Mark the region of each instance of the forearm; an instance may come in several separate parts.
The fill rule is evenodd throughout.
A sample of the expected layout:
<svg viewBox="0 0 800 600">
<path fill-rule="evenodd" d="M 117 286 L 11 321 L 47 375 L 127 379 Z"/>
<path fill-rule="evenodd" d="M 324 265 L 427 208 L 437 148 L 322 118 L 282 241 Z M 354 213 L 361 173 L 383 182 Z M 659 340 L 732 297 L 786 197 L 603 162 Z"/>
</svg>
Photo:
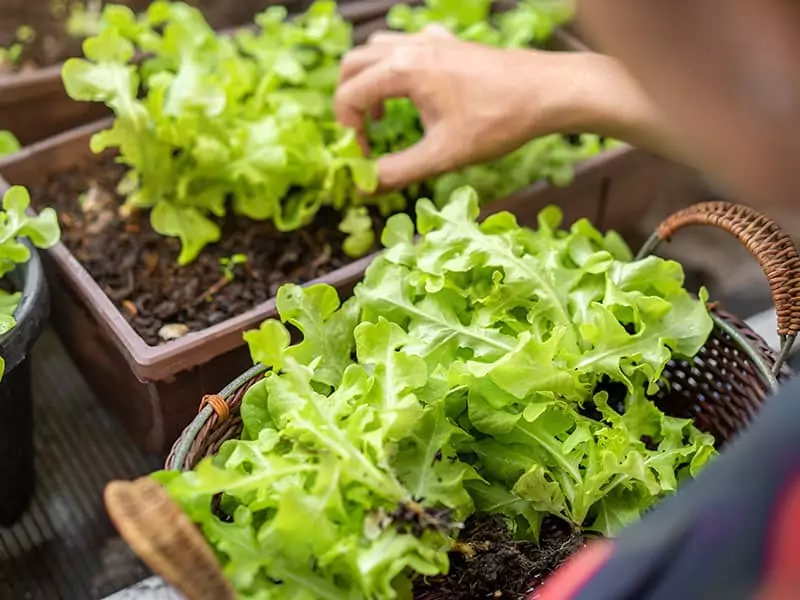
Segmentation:
<svg viewBox="0 0 800 600">
<path fill-rule="evenodd" d="M 567 133 L 593 133 L 619 140 L 649 150 L 674 157 L 678 154 L 673 149 L 672 134 L 664 116 L 620 63 L 609 57 L 592 53 L 565 53 L 558 59 L 558 68 L 552 75 L 554 82 L 546 84 L 555 88 L 546 104 L 542 107 L 539 126 L 554 132 Z M 535 84 L 538 95 L 542 94 L 542 80 Z"/>
</svg>

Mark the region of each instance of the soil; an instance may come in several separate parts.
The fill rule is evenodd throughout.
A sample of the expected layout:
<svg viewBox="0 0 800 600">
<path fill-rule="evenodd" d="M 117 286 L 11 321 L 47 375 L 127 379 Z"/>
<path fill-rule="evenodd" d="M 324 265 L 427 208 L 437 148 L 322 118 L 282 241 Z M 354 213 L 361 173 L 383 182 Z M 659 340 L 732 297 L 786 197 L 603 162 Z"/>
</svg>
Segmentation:
<svg viewBox="0 0 800 600">
<path fill-rule="evenodd" d="M 82 39 L 68 35 L 67 22 L 72 9 L 79 6 L 90 7 L 93 14 L 104 4 L 103 0 L 7 0 L 3 7 L 8 9 L 0 20 L 0 45 L 7 48 L 19 41 L 22 52 L 18 62 L 0 62 L 0 75 L 31 72 L 41 68 L 57 64 L 72 56 L 80 56 Z M 32 34 L 31 38 L 20 40 L 17 35 L 19 27 L 30 27 Z M 146 7 L 142 0 L 128 0 L 121 2 L 139 10 Z"/>
<path fill-rule="evenodd" d="M 30 187 L 35 208 L 51 206 L 57 210 L 62 227 L 62 241 L 120 310 L 136 331 L 150 345 L 156 345 L 211 326 L 238 315 L 275 296 L 280 285 L 286 282 L 304 283 L 352 262 L 340 250 L 345 235 L 337 230 L 340 216 L 331 210 L 323 210 L 312 224 L 296 232 L 281 233 L 268 223 L 232 216 L 224 221 L 221 241 L 206 247 L 196 261 L 181 267 L 177 263 L 180 246 L 178 239 L 161 236 L 151 229 L 147 213 L 137 212 L 124 219 L 119 212 L 123 199 L 113 191 L 126 169 L 109 158 L 91 160 L 80 168 L 52 175 L 43 185 Z M 233 265 L 226 271 L 220 262 L 237 255 L 246 255 L 246 262 Z M 380 218 L 375 216 L 375 227 L 382 225 Z"/>
<path fill-rule="evenodd" d="M 420 579 L 415 583 L 414 596 L 416 600 L 479 600 L 484 598 L 506 600 L 522 600 L 528 597 L 548 576 L 571 556 L 585 545 L 586 541 L 581 533 L 573 530 L 563 521 L 549 517 L 543 522 L 539 543 L 514 540 L 503 520 L 499 518 L 482 516 L 469 519 L 460 535 L 458 547 L 450 553 L 450 572 L 445 576 Z"/>
<path fill-rule="evenodd" d="M 152 0 L 74 0 L 3 0 L 3 13 L 0 17 L 0 46 L 7 47 L 17 41 L 16 33 L 19 26 L 30 26 L 36 37 L 23 45 L 23 54 L 18 64 L 0 63 L 0 75 L 26 72 L 57 64 L 72 56 L 81 56 L 81 40 L 69 36 L 66 30 L 66 24 L 71 7 L 81 5 L 95 9 L 109 3 L 126 5 L 136 12 L 145 11 Z M 278 0 L 267 2 L 260 0 L 240 0 L 233 2 L 226 0 L 186 0 L 188 4 L 200 8 L 211 26 L 216 29 L 236 26 L 252 22 L 254 14 L 262 11 L 270 4 L 276 4 Z M 311 4 L 310 0 L 283 0 L 281 3 L 294 12 L 303 10 Z"/>
</svg>

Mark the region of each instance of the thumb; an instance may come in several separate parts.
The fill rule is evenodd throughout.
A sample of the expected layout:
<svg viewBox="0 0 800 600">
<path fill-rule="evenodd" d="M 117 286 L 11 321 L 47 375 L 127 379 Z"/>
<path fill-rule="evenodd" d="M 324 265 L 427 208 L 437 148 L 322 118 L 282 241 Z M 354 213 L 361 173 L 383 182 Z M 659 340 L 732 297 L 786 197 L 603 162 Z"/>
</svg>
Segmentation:
<svg viewBox="0 0 800 600">
<path fill-rule="evenodd" d="M 446 146 L 442 144 L 439 136 L 432 132 L 427 134 L 416 144 L 402 151 L 382 157 L 378 161 L 379 186 L 381 190 L 391 190 L 400 189 L 439 174 L 447 170 L 449 159 L 445 150 Z"/>
</svg>

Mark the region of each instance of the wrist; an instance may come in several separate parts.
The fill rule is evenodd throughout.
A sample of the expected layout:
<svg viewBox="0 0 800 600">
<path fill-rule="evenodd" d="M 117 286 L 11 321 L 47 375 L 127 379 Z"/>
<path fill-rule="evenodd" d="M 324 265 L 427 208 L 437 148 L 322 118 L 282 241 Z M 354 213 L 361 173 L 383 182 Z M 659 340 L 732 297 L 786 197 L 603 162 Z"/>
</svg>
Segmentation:
<svg viewBox="0 0 800 600">
<path fill-rule="evenodd" d="M 539 92 L 531 92 L 531 97 L 541 99 L 533 135 L 543 135 L 551 133 L 591 133 L 635 143 L 653 132 L 660 120 L 658 112 L 639 85 L 615 59 L 603 55 L 587 52 L 561 52 L 547 54 L 547 68 L 537 70 L 543 74 L 532 83 Z"/>
</svg>

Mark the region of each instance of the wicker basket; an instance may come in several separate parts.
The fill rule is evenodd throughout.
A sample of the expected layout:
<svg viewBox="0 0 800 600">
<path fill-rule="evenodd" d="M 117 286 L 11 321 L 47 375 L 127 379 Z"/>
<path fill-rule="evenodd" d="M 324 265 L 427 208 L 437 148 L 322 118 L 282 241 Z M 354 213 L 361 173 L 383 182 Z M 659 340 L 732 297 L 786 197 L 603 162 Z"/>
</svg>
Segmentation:
<svg viewBox="0 0 800 600">
<path fill-rule="evenodd" d="M 784 364 L 800 326 L 800 256 L 790 237 L 769 219 L 747 207 L 721 202 L 708 202 L 687 208 L 666 219 L 644 246 L 638 257 L 647 256 L 682 228 L 695 225 L 709 225 L 725 230 L 743 243 L 758 261 L 767 277 L 775 303 L 781 350 L 777 354 L 742 321 L 711 305 L 715 327 L 706 345 L 692 361 L 671 361 L 665 372 L 666 384 L 654 401 L 669 415 L 693 419 L 700 430 L 713 434 L 719 445 L 723 445 L 746 426 L 768 395 L 776 391 L 780 382 L 792 374 Z M 108 511 L 121 534 L 141 558 L 157 573 L 191 600 L 224 600 L 234 598 L 234 594 L 198 528 L 194 526 L 158 484 L 147 477 L 133 482 L 112 482 L 106 489 L 105 500 Z M 167 469 L 191 470 L 202 458 L 215 454 L 223 442 L 239 437 L 243 427 L 238 408 L 247 389 L 264 375 L 265 368 L 256 366 L 243 374 L 217 394 L 204 397 L 197 416 L 178 439 L 166 462 Z"/>
</svg>

